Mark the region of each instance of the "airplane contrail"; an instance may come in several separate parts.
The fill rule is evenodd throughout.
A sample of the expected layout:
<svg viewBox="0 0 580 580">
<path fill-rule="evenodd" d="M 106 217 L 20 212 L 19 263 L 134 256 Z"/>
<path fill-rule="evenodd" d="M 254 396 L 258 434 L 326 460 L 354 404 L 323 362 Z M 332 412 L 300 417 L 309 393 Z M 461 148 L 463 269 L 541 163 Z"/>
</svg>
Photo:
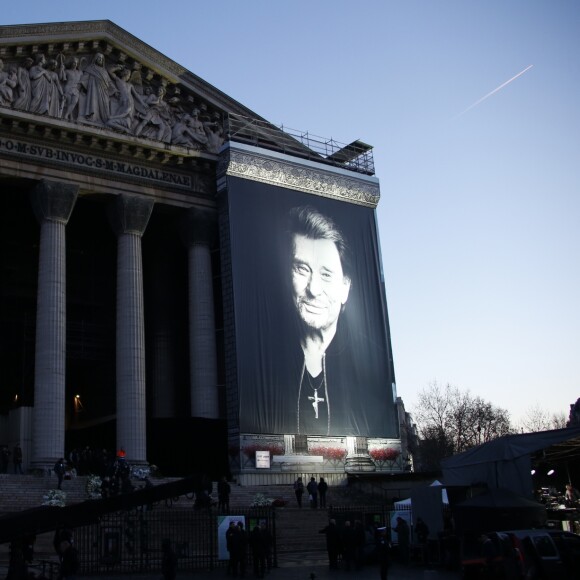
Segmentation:
<svg viewBox="0 0 580 580">
<path fill-rule="evenodd" d="M 455 119 L 461 116 L 497 92 L 522 75 L 534 66 L 530 65 L 523 70 L 481 98 L 472 104 L 467 108 L 456 116 Z"/>
</svg>

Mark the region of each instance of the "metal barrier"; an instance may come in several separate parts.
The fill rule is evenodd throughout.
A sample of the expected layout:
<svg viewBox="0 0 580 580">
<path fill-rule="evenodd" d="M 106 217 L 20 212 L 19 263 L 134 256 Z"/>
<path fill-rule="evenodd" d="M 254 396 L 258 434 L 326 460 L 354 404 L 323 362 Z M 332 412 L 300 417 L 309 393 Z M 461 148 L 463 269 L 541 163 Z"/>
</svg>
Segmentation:
<svg viewBox="0 0 580 580">
<path fill-rule="evenodd" d="M 79 553 L 81 575 L 150 573 L 160 571 L 162 560 L 162 540 L 169 539 L 178 558 L 179 571 L 210 570 L 225 565 L 227 561 L 219 560 L 218 543 L 218 514 L 213 510 L 173 509 L 156 508 L 152 510 L 136 509 L 103 515 L 97 523 L 74 529 L 74 541 Z M 265 520 L 273 538 L 273 551 L 276 555 L 275 509 L 269 508 L 250 508 L 244 515 L 247 523 L 257 520 Z"/>
</svg>

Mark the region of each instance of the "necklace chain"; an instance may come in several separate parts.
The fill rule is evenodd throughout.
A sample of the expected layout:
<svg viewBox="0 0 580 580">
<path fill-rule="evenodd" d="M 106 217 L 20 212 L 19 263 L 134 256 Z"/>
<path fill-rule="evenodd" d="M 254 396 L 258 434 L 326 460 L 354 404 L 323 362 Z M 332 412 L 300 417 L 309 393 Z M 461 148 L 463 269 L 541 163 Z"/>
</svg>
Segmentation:
<svg viewBox="0 0 580 580">
<path fill-rule="evenodd" d="M 308 380 L 310 386 L 315 392 L 319 390 L 322 386 L 325 378 L 324 371 L 323 369 L 320 374 L 320 379 L 317 386 L 316 384 L 316 387 L 313 383 L 313 378 L 307 370 L 306 371 L 306 372 Z"/>
<path fill-rule="evenodd" d="M 328 396 L 328 385 L 326 379 L 326 372 L 325 355 L 322 356 L 322 379 L 318 388 L 314 388 L 310 380 L 310 375 L 306 368 L 306 361 L 303 362 L 299 385 L 297 407 L 297 431 L 299 435 L 301 433 L 300 426 L 300 402 L 302 394 L 302 387 L 304 380 L 304 373 L 308 374 L 308 379 L 311 387 L 314 391 L 314 398 L 309 397 L 310 400 L 317 399 L 318 397 L 317 393 L 319 388 L 324 388 L 324 393 L 327 412 L 327 431 L 326 436 L 330 435 L 330 420 L 331 416 L 330 411 L 330 402 Z M 322 400 L 318 401 L 322 403 Z M 316 401 L 314 401 L 315 405 Z"/>
</svg>

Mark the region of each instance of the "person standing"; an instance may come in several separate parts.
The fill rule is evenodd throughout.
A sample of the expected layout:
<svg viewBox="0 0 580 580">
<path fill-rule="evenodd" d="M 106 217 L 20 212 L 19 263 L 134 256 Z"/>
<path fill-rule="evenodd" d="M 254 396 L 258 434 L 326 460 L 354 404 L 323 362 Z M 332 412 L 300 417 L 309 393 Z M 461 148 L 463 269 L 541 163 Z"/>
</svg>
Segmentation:
<svg viewBox="0 0 580 580">
<path fill-rule="evenodd" d="M 335 519 L 330 519 L 328 525 L 319 532 L 326 535 L 326 543 L 329 562 L 329 567 L 332 571 L 338 569 L 338 557 L 340 549 L 340 534 Z"/>
<path fill-rule="evenodd" d="M 66 470 L 63 458 L 59 458 L 55 464 L 53 469 L 58 479 L 58 489 L 61 490 L 65 472 Z"/>
<path fill-rule="evenodd" d="M 423 521 L 421 517 L 418 517 L 415 525 L 415 529 L 417 540 L 420 545 L 422 559 L 424 564 L 429 565 L 429 555 L 428 544 L 429 528 L 425 522 Z"/>
<path fill-rule="evenodd" d="M 244 527 L 243 522 L 239 521 L 237 523 L 239 538 L 239 571 L 241 577 L 245 577 L 246 567 L 247 561 L 248 543 L 248 535 Z"/>
<path fill-rule="evenodd" d="M 19 443 L 16 443 L 13 450 L 13 456 L 14 472 L 15 474 L 20 473 L 18 474 L 23 474 L 22 465 L 23 459 L 23 455 L 21 447 Z"/>
<path fill-rule="evenodd" d="M 227 574 L 236 577 L 238 574 L 239 561 L 240 539 L 239 529 L 237 526 L 235 521 L 230 521 L 229 526 L 225 534 L 227 550 L 229 554 L 229 558 L 227 570 Z"/>
<path fill-rule="evenodd" d="M 79 568 L 79 561 L 78 552 L 71 540 L 63 540 L 59 546 L 60 569 L 58 579 L 59 580 L 71 579 L 75 577 Z"/>
<path fill-rule="evenodd" d="M 380 576 L 381 580 L 387 580 L 387 576 L 391 558 L 391 547 L 387 537 L 386 527 L 382 527 L 377 530 L 378 535 L 376 549 L 380 570 Z"/>
<path fill-rule="evenodd" d="M 218 510 L 223 511 L 223 513 L 229 513 L 229 499 L 231 491 L 231 488 L 224 475 L 218 483 L 217 487 L 218 497 Z"/>
<path fill-rule="evenodd" d="M 267 570 L 270 571 L 272 567 L 272 548 L 273 540 L 272 535 L 265 522 L 261 521 L 260 528 L 261 532 L 266 555 L 266 562 Z"/>
<path fill-rule="evenodd" d="M 346 520 L 342 531 L 341 538 L 342 553 L 346 571 L 350 571 L 353 565 L 355 558 L 355 533 L 350 521 Z"/>
<path fill-rule="evenodd" d="M 263 578 L 265 573 L 266 558 L 265 539 L 260 528 L 260 526 L 256 525 L 250 535 L 250 544 L 252 552 L 252 556 L 254 575 L 257 578 Z"/>
<path fill-rule="evenodd" d="M 10 455 L 10 452 L 7 445 L 3 445 L 0 452 L 1 469 L 1 473 L 6 474 L 8 471 L 8 467 Z"/>
<path fill-rule="evenodd" d="M 298 477 L 294 484 L 294 491 L 296 496 L 298 507 L 301 508 L 302 506 L 302 498 L 304 491 L 304 485 L 302 479 L 302 477 Z"/>
<path fill-rule="evenodd" d="M 163 554 L 162 559 L 162 572 L 164 580 L 173 580 L 176 578 L 177 568 L 177 557 L 171 545 L 171 541 L 167 538 L 162 540 L 162 550 Z"/>
<path fill-rule="evenodd" d="M 361 570 L 364 564 L 365 554 L 366 534 L 361 520 L 355 520 L 354 525 L 354 532 L 355 554 L 355 565 L 357 570 Z"/>
<path fill-rule="evenodd" d="M 398 538 L 398 547 L 399 555 L 401 562 L 405 565 L 409 563 L 410 539 L 410 529 L 408 524 L 400 515 L 397 519 L 397 524 L 393 531 L 397 532 Z"/>
<path fill-rule="evenodd" d="M 328 488 L 328 484 L 325 481 L 323 477 L 320 477 L 319 483 L 318 484 L 318 488 L 320 507 L 322 508 L 326 508 L 326 496 Z"/>
<path fill-rule="evenodd" d="M 312 509 L 317 509 L 317 504 L 318 486 L 314 477 L 311 477 L 310 481 L 307 486 L 307 490 L 309 494 L 310 505 Z"/>
</svg>

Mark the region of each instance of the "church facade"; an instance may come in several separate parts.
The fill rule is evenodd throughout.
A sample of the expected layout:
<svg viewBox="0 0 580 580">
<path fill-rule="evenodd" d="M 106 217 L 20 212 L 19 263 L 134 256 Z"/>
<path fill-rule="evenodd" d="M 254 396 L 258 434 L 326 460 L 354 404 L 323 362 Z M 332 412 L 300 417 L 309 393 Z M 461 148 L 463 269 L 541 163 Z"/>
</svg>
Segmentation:
<svg viewBox="0 0 580 580">
<path fill-rule="evenodd" d="M 395 405 L 396 394 L 388 321 L 374 211 L 380 197 L 369 145 L 359 142 L 325 149 L 284 132 L 108 20 L 0 27 L 0 183 L 1 199 L 0 354 L 3 369 L 0 391 L 0 435 L 6 445 L 22 444 L 27 469 L 45 469 L 76 447 L 122 448 L 134 464 L 156 463 L 167 472 L 209 471 L 214 475 L 229 472 L 243 481 L 281 481 L 303 471 L 344 474 L 345 470 L 403 469 Z M 298 210 L 324 217 L 348 244 L 351 260 L 341 257 L 342 282 L 347 291 L 317 365 L 304 346 L 325 333 L 297 315 L 296 281 L 296 237 L 289 236 L 287 218 Z M 305 310 L 318 316 L 325 307 L 309 286 Z M 320 280 L 330 285 L 326 269 Z"/>
</svg>

